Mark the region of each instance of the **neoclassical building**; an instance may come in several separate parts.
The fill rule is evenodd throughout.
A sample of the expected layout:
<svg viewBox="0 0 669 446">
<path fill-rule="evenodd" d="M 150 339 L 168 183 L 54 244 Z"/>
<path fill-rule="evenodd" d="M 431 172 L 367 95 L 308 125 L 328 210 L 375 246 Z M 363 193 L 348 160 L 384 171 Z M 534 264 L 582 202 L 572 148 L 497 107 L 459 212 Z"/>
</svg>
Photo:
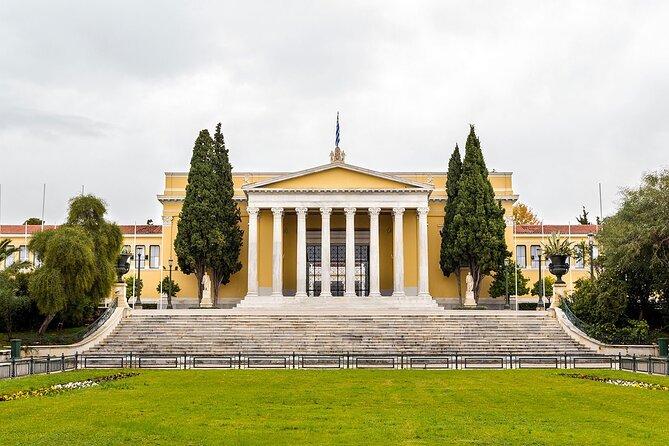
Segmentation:
<svg viewBox="0 0 669 446">
<path fill-rule="evenodd" d="M 330 155 L 330 163 L 294 172 L 233 172 L 235 199 L 241 212 L 244 237 L 241 255 L 242 268 L 219 292 L 219 305 L 236 303 L 241 299 L 252 300 L 275 299 L 281 296 L 312 297 L 394 296 L 398 298 L 452 298 L 457 303 L 458 287 L 454 276 L 444 277 L 439 266 L 440 246 L 446 196 L 446 172 L 381 172 L 346 163 L 343 151 L 336 149 Z M 126 247 L 137 254 L 129 275 L 140 273 L 144 285 L 142 301 L 164 304 L 164 299 L 160 300 L 160 280 L 169 274 L 170 258 L 174 267 L 178 262 L 173 248 L 188 177 L 188 172 L 165 172 L 165 190 L 157 197 L 163 207 L 163 225 L 121 225 Z M 595 232 L 597 227 L 593 225 L 514 226 L 511 218 L 512 206 L 519 197 L 513 190 L 512 172 L 493 172 L 488 173 L 495 194 L 505 211 L 507 244 L 514 260 L 524 268 L 523 273 L 533 282 L 538 279 L 539 267 L 547 274 L 547 264 L 537 254 L 542 242 L 550 233 L 559 231 L 574 242 L 587 241 L 588 233 Z M 26 248 L 31 234 L 42 229 L 38 226 L 0 225 L 0 238 L 11 238 L 20 249 L 15 260 L 35 260 Z M 177 306 L 191 306 L 197 303 L 197 280 L 174 269 L 171 276 L 182 288 L 175 301 Z M 588 267 L 575 261 L 566 280 L 570 288 L 575 280 L 588 274 Z M 491 278 L 487 277 L 482 284 L 481 295 L 486 298 Z M 511 283 L 510 294 L 515 294 Z"/>
</svg>

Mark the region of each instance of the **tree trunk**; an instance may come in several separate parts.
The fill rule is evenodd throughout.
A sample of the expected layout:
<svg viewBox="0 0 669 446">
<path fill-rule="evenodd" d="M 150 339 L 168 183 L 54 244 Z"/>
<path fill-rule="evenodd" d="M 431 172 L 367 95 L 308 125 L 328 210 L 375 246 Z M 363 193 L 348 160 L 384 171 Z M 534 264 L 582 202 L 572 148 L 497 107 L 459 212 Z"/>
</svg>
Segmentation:
<svg viewBox="0 0 669 446">
<path fill-rule="evenodd" d="M 195 272 L 197 280 L 198 288 L 198 305 L 199 305 L 202 299 L 203 295 L 203 291 L 202 280 L 206 271 L 204 265 L 196 267 L 196 272 Z"/>
<path fill-rule="evenodd" d="M 481 278 L 480 269 L 478 265 L 474 264 L 470 264 L 470 270 L 472 275 L 473 281 L 473 286 L 474 298 L 477 305 L 478 305 L 480 293 Z"/>
<path fill-rule="evenodd" d="M 457 282 L 459 304 L 459 306 L 463 306 L 462 290 L 461 277 L 461 268 L 459 267 L 457 268 L 456 268 L 454 272 Z"/>
<path fill-rule="evenodd" d="M 40 327 L 38 331 L 38 335 L 43 336 L 45 333 L 49 325 L 55 317 L 57 313 L 51 313 L 46 316 L 46 317 L 44 321 Z"/>
<path fill-rule="evenodd" d="M 213 303 L 214 307 L 217 307 L 218 303 L 218 295 L 220 286 L 222 282 L 221 278 L 222 274 L 219 274 L 216 269 L 212 269 L 212 273 L 213 295 Z"/>
</svg>

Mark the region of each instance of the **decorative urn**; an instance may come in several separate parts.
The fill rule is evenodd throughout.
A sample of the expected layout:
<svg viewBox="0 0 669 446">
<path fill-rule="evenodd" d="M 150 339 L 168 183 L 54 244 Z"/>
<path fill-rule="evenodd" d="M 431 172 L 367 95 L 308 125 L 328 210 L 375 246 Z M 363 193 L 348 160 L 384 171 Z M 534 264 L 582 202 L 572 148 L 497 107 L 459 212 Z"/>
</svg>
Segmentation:
<svg viewBox="0 0 669 446">
<path fill-rule="evenodd" d="M 551 262 L 549 266 L 549 270 L 552 274 L 556 276 L 556 283 L 562 284 L 565 283 L 562 279 L 562 276 L 568 272 L 570 267 L 569 263 L 567 261 L 567 255 L 555 254 L 557 255 L 550 255 Z"/>
<path fill-rule="evenodd" d="M 117 279 L 117 283 L 123 283 L 122 276 L 128 272 L 130 268 L 130 260 L 133 254 L 127 253 L 121 253 L 118 258 L 116 266 Z"/>
</svg>

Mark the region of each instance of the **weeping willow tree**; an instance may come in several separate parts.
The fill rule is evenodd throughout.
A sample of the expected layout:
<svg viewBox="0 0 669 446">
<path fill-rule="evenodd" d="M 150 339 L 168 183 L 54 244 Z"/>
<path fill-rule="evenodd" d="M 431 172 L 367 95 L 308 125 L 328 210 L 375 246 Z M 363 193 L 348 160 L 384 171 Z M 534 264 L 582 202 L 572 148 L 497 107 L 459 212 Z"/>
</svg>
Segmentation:
<svg viewBox="0 0 669 446">
<path fill-rule="evenodd" d="M 80 315 L 88 308 L 96 306 L 104 297 L 108 296 L 115 277 L 115 264 L 122 245 L 122 235 L 118 226 L 105 220 L 106 208 L 103 201 L 92 195 L 77 196 L 70 200 L 67 222 L 59 228 L 38 233 L 33 236 L 28 246 L 41 259 L 42 265 L 37 268 L 30 281 L 29 289 L 31 296 L 35 299 L 38 309 L 46 317 L 39 330 L 39 334 L 44 334 L 50 323 L 59 312 L 67 311 L 75 315 Z"/>
</svg>

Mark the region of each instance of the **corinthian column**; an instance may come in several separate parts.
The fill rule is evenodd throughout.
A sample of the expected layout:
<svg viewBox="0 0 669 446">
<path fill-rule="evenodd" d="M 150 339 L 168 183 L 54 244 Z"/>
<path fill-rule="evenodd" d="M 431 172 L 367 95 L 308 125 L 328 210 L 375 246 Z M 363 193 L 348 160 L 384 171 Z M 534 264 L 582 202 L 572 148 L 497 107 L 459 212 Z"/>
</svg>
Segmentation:
<svg viewBox="0 0 669 446">
<path fill-rule="evenodd" d="M 295 208 L 297 216 L 297 272 L 296 293 L 296 297 L 307 297 L 306 288 L 306 220 L 306 216 L 309 209 L 305 207 Z"/>
<path fill-rule="evenodd" d="M 330 219 L 332 208 L 323 207 L 325 208 L 320 208 L 322 219 L 321 248 L 321 297 L 331 297 L 331 278 L 330 273 L 331 267 L 330 262 L 331 258 L 330 253 Z"/>
<path fill-rule="evenodd" d="M 283 208 L 276 207 L 271 209 L 273 213 L 273 271 L 272 292 L 272 296 L 283 296 L 282 287 L 282 276 L 283 272 L 282 263 L 282 226 Z"/>
<path fill-rule="evenodd" d="M 379 214 L 381 209 L 377 207 L 375 208 L 369 208 L 368 210 L 370 217 L 370 243 L 369 264 L 370 286 L 369 297 L 376 297 L 381 296 L 380 291 L 379 268 Z"/>
<path fill-rule="evenodd" d="M 247 211 L 249 217 L 248 230 L 248 261 L 247 263 L 248 277 L 247 296 L 258 296 L 258 264 L 257 260 L 258 248 L 257 244 L 258 236 L 257 232 L 258 228 L 257 224 L 258 218 L 259 208 L 253 207 L 247 207 L 246 211 Z"/>
<path fill-rule="evenodd" d="M 428 229 L 427 216 L 429 211 L 429 207 L 417 208 L 418 220 L 418 271 L 419 275 L 418 286 L 418 296 L 430 297 L 429 290 L 428 267 L 428 243 L 427 239 L 428 233 Z"/>
<path fill-rule="evenodd" d="M 394 221 L 393 236 L 393 277 L 394 281 L 393 286 L 394 290 L 392 296 L 401 297 L 405 296 L 404 285 L 404 261 L 403 238 L 403 216 L 405 209 L 403 208 L 393 208 Z"/>
<path fill-rule="evenodd" d="M 355 289 L 355 225 L 354 223 L 356 208 L 345 208 L 344 211 L 346 215 L 346 251 L 345 270 L 346 278 L 345 293 L 344 295 L 348 297 L 352 297 L 356 296 Z"/>
</svg>

